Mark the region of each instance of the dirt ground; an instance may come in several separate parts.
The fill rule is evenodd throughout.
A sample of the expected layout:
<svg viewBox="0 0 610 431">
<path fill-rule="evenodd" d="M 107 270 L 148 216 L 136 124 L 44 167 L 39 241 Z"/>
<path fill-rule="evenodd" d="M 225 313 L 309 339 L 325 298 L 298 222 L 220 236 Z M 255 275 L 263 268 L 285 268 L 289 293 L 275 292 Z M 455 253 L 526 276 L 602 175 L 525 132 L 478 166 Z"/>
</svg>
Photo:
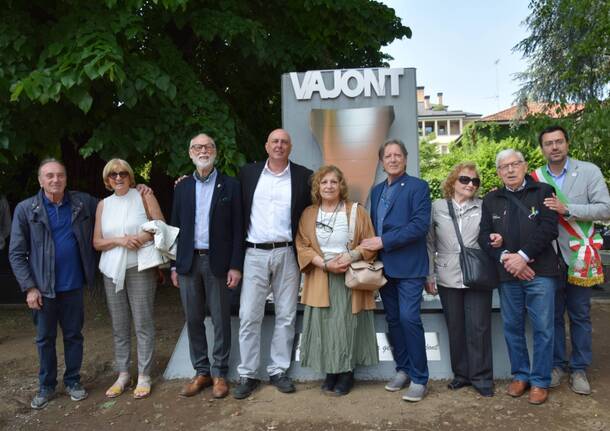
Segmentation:
<svg viewBox="0 0 610 431">
<path fill-rule="evenodd" d="M 95 430 L 99 429 L 130 430 L 287 430 L 529 430 L 610 430 L 610 302 L 595 302 L 593 306 L 594 348 L 594 364 L 589 373 L 594 393 L 589 397 L 572 394 L 566 383 L 551 392 L 549 401 L 541 406 L 528 405 L 526 398 L 514 399 L 504 394 L 506 381 L 496 381 L 496 397 L 482 399 L 470 387 L 453 393 L 446 388 L 446 381 L 431 381 L 429 394 L 423 402 L 412 404 L 402 401 L 399 393 L 385 392 L 382 383 L 359 383 L 348 396 L 336 398 L 320 394 L 319 382 L 299 383 L 295 394 L 282 394 L 266 384 L 249 399 L 241 401 L 228 397 L 222 400 L 213 400 L 210 389 L 192 398 L 182 399 L 177 394 L 184 381 L 165 381 L 162 375 L 183 324 L 183 316 L 177 292 L 167 286 L 158 289 L 156 307 L 157 347 L 153 374 L 154 384 L 150 399 L 135 401 L 129 392 L 114 400 L 105 399 L 104 392 L 115 378 L 112 368 L 112 344 L 109 317 L 102 297 L 89 295 L 88 299 L 85 330 L 85 357 L 82 373 L 82 382 L 89 392 L 89 398 L 81 402 L 73 402 L 61 391 L 43 411 L 32 411 L 28 405 L 37 387 L 37 356 L 34 341 L 35 333 L 30 314 L 26 308 L 0 308 L 0 430 Z M 58 361 L 63 364 L 62 343 L 58 339 Z"/>
</svg>

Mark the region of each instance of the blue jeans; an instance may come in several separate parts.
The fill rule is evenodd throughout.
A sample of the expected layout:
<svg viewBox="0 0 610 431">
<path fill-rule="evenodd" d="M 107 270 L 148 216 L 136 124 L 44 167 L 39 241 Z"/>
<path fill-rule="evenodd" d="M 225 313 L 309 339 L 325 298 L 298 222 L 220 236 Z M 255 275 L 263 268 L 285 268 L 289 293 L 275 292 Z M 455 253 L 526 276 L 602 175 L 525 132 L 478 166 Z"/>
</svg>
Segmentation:
<svg viewBox="0 0 610 431">
<path fill-rule="evenodd" d="M 401 279 L 387 277 L 388 282 L 380 291 L 388 324 L 389 340 L 392 347 L 397 371 L 403 371 L 408 374 L 413 382 L 419 384 L 427 384 L 429 376 L 426 353 L 424 330 L 420 314 L 420 307 L 422 299 L 422 294 L 425 278 Z"/>
<path fill-rule="evenodd" d="M 36 342 L 40 361 L 39 384 L 41 389 L 54 390 L 57 384 L 57 366 L 56 347 L 57 325 L 61 327 L 63 336 L 65 363 L 65 371 L 63 379 L 64 386 L 71 387 L 76 383 L 80 383 L 80 372 L 83 356 L 83 337 L 81 333 L 84 320 L 83 288 L 55 294 L 56 298 L 43 297 L 42 309 L 33 311 L 34 323 L 36 327 Z"/>
<path fill-rule="evenodd" d="M 579 287 L 562 280 L 557 289 L 555 299 L 555 325 L 553 366 L 573 371 L 578 370 L 585 370 L 592 363 L 592 328 L 590 314 L 590 308 L 591 288 Z M 570 326 L 571 350 L 570 361 L 568 361 L 566 350 L 565 322 L 564 316 L 567 309 Z"/>
<path fill-rule="evenodd" d="M 554 316 L 554 302 L 557 280 L 553 277 L 536 276 L 532 281 L 513 281 L 500 283 L 500 288 L 501 313 L 503 321 L 504 333 L 510 360 L 513 379 L 528 382 L 533 386 L 548 388 L 550 384 L 553 358 Z M 526 343 L 525 328 L 525 322 L 526 312 L 529 317 L 533 328 L 533 363 L 531 367 Z"/>
</svg>

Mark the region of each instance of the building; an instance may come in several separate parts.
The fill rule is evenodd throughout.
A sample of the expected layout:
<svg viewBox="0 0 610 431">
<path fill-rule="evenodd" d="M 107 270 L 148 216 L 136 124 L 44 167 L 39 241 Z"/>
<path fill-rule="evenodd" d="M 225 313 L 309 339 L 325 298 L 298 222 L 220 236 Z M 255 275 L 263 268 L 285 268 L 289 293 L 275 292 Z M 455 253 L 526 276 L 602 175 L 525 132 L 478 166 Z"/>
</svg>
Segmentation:
<svg viewBox="0 0 610 431">
<path fill-rule="evenodd" d="M 584 105 L 580 104 L 571 104 L 563 106 L 556 104 L 551 104 L 536 102 L 528 102 L 525 106 L 516 105 L 509 108 L 481 118 L 476 121 L 479 123 L 494 123 L 498 125 L 507 127 L 514 123 L 522 123 L 527 122 L 527 116 L 540 115 L 545 115 L 551 118 L 561 118 L 573 115 L 584 109 Z"/>
<path fill-rule="evenodd" d="M 432 105 L 429 95 L 425 95 L 424 86 L 417 86 L 417 93 L 418 117 L 418 127 L 419 137 L 422 138 L 431 134 L 435 134 L 435 139 L 430 142 L 436 143 L 439 153 L 444 154 L 448 153 L 449 144 L 460 137 L 465 126 L 470 123 L 481 118 L 480 114 L 471 113 L 459 110 L 448 110 L 448 106 L 443 104 L 443 92 L 437 93 L 437 103 Z"/>
</svg>

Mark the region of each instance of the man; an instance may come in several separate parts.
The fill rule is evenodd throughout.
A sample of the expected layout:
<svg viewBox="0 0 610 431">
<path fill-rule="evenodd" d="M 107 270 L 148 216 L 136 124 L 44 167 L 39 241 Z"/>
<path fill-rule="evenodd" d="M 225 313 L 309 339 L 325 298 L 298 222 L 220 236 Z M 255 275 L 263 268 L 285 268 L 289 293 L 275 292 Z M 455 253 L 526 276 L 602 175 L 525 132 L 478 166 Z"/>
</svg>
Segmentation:
<svg viewBox="0 0 610 431">
<path fill-rule="evenodd" d="M 271 382 L 280 391 L 286 393 L 295 392 L 295 387 L 286 372 L 290 365 L 295 331 L 296 309 L 300 275 L 293 243 L 301 214 L 311 201 L 309 181 L 312 171 L 288 160 L 292 146 L 290 136 L 285 130 L 277 129 L 269 134 L 265 147 L 268 157 L 266 161 L 248 164 L 241 169 L 239 176 L 241 182 L 244 213 L 244 226 L 246 234 L 245 270 L 240 301 L 240 323 L 239 338 L 241 362 L 237 369 L 241 381 L 232 394 L 237 399 L 247 398 L 259 384 L 258 373 L 260 354 L 261 325 L 265 312 L 265 301 L 271 290 L 273 294 L 275 310 L 275 324 L 271 343 L 270 362 L 266 368 Z"/>
<path fill-rule="evenodd" d="M 190 356 L 196 375 L 180 392 L 181 396 L 189 397 L 195 395 L 207 386 L 213 386 L 212 393 L 215 398 L 224 398 L 229 392 L 227 379 L 231 342 L 230 289 L 235 289 L 239 285 L 243 263 L 243 220 L 240 187 L 238 181 L 219 172 L 214 167 L 217 151 L 215 143 L 209 135 L 199 134 L 189 142 L 189 154 L 196 168 L 193 174 L 177 184 L 173 200 L 172 225 L 180 228 L 176 261 L 171 273 L 171 278 L 175 287 L 179 287 L 187 324 Z M 206 306 L 210 313 L 214 329 L 213 366 L 210 365 L 204 321 Z"/>
<path fill-rule="evenodd" d="M 88 395 L 80 382 L 80 371 L 83 355 L 83 337 L 81 333 L 84 318 L 83 295 L 83 283 L 93 287 L 95 278 L 96 257 L 92 245 L 92 238 L 97 201 L 85 192 L 65 191 L 67 179 L 65 165 L 54 159 L 47 159 L 42 161 L 38 170 L 38 178 L 41 189 L 37 194 L 19 203 L 15 209 L 9 248 L 9 260 L 16 278 L 22 290 L 27 293 L 26 300 L 33 313 L 37 333 L 36 338 L 40 363 L 39 380 L 39 390 L 31 402 L 31 408 L 43 409 L 54 395 L 57 381 L 56 335 L 58 322 L 62 329 L 65 359 L 64 387 L 74 402 L 85 399 Z"/>
<path fill-rule="evenodd" d="M 610 198 L 604 178 L 599 168 L 593 164 L 568 157 L 569 143 L 567 132 L 561 126 L 552 126 L 543 130 L 539 135 L 540 148 L 547 161 L 547 165 L 537 169 L 532 175 L 536 180 L 552 185 L 555 193 L 544 202 L 547 207 L 559 214 L 559 236 L 558 241 L 561 255 L 567 266 L 567 273 L 562 275 L 555 297 L 555 324 L 553 365 L 551 387 L 559 386 L 566 371 L 570 371 L 570 389 L 579 394 L 590 395 L 591 389 L 585 372 L 592 360 L 592 331 L 590 311 L 591 286 L 603 283 L 603 270 L 598 250 L 603 242 L 601 237 L 594 231 L 593 220 L 606 220 L 610 218 Z M 566 352 L 565 327 L 564 315 L 567 309 L 570 324 L 571 354 L 569 363 Z"/>
<path fill-rule="evenodd" d="M 428 272 L 426 237 L 430 223 L 431 203 L 428 184 L 423 180 L 410 176 L 406 173 L 407 151 L 401 140 L 391 140 L 380 146 L 379 159 L 387 176 L 387 180 L 375 186 L 371 192 L 371 217 L 377 236 L 363 240 L 361 244 L 364 248 L 371 250 L 379 250 L 379 256 L 384 264 L 384 271 L 388 282 L 380 291 L 383 302 L 397 372 L 395 376 L 384 388 L 389 391 L 399 391 L 410 382 L 410 386 L 402 398 L 407 401 L 416 402 L 422 400 L 426 394 L 429 374 L 428 370 L 423 326 L 420 314 L 420 308 L 424 286 Z"/>
<path fill-rule="evenodd" d="M 527 174 L 527 165 L 521 153 L 511 149 L 500 151 L 496 158 L 497 173 L 505 186 L 488 193 L 483 200 L 479 244 L 497 263 L 500 281 L 499 290 L 504 331 L 513 378 L 506 392 L 511 396 L 520 398 L 531 385 L 528 400 L 531 404 L 541 404 L 546 401 L 550 384 L 553 346 L 553 317 L 555 289 L 559 272 L 557 256 L 552 244 L 557 236 L 557 214 L 544 205 L 545 199 L 552 197 L 553 190 L 550 186 L 535 181 Z M 526 312 L 531 321 L 533 332 L 533 361 L 531 368 L 525 336 L 525 322 Z M 494 249 L 490 242 L 498 234 L 502 237 L 502 244 Z"/>
</svg>

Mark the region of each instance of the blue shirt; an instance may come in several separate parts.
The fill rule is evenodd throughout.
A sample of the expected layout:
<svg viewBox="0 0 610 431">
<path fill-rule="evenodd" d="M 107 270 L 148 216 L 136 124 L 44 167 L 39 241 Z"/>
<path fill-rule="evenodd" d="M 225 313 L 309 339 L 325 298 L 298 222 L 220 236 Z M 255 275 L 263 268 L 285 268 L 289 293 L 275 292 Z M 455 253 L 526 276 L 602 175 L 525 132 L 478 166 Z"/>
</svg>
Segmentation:
<svg viewBox="0 0 610 431">
<path fill-rule="evenodd" d="M 390 184 L 388 184 L 387 179 L 384 183 L 384 186 L 380 197 L 377 209 L 376 232 L 377 236 L 382 236 L 383 232 L 383 223 L 388 209 L 393 196 L 397 189 L 395 186 L 399 183 L 405 178 L 407 174 L 405 173 L 396 179 Z"/>
<path fill-rule="evenodd" d="M 213 171 L 202 181 L 198 174 L 194 173 L 196 195 L 194 237 L 194 249 L 209 249 L 209 223 L 211 204 L 213 194 L 217 176 L 217 172 L 214 168 Z"/>
<path fill-rule="evenodd" d="M 84 274 L 77 240 L 72 229 L 72 210 L 67 192 L 59 204 L 53 204 L 43 193 L 43 200 L 54 244 L 55 256 L 55 292 L 64 292 L 82 288 L 84 283 Z"/>
<path fill-rule="evenodd" d="M 546 169 L 549 174 L 553 179 L 559 188 L 560 189 L 562 189 L 562 186 L 566 176 L 569 163 L 569 158 L 567 158 L 563 169 L 559 175 L 555 175 L 550 169 L 548 164 L 546 165 Z"/>
</svg>

